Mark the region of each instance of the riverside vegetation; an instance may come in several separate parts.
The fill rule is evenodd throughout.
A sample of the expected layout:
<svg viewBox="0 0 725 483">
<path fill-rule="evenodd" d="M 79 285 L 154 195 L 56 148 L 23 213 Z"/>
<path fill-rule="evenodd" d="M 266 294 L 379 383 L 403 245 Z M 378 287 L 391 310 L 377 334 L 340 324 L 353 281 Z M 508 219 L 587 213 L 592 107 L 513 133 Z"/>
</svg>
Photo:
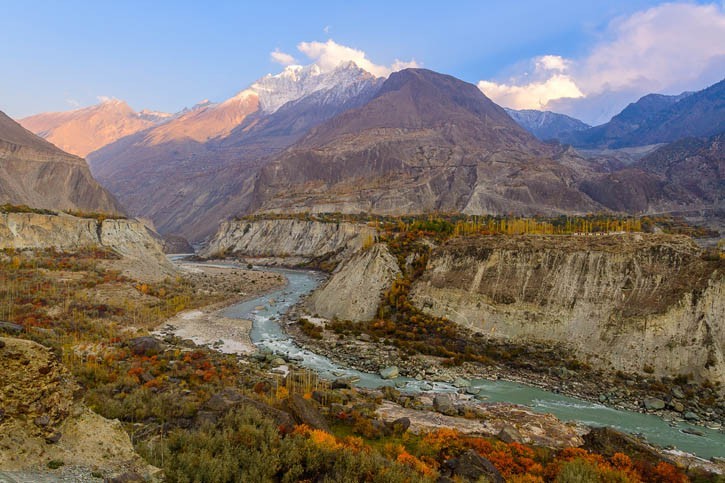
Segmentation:
<svg viewBox="0 0 725 483">
<path fill-rule="evenodd" d="M 716 477 L 693 469 L 688 474 L 667 462 L 617 450 L 594 452 L 580 448 L 553 449 L 466 435 L 443 429 L 421 435 L 406 431 L 405 421 L 383 423 L 376 418 L 375 409 L 384 396 L 377 392 L 368 393 L 318 380 L 313 373 L 294 371 L 287 377 L 270 374 L 270 355 L 237 358 L 170 336 L 161 341 L 145 334 L 168 317 L 183 310 L 226 301 L 234 295 L 224 291 L 199 290 L 200 282 L 185 276 L 154 283 L 141 283 L 111 268 L 118 255 L 109 250 L 91 247 L 71 253 L 52 250 L 4 250 L 0 255 L 0 319 L 8 321 L 1 330 L 50 346 L 83 387 L 85 403 L 104 417 L 120 419 L 138 452 L 150 463 L 163 469 L 167 481 L 433 481 L 440 476 L 450 476 L 456 481 L 614 481 L 711 481 Z M 434 341 L 432 350 L 454 362 L 504 357 L 500 352 L 472 352 L 444 320 L 426 318 L 408 307 L 404 277 L 387 295 L 378 321 L 366 327 L 375 337 L 410 338 L 409 350 L 423 350 L 422 340 Z M 406 230 L 387 240 L 401 263 L 421 241 L 415 231 Z M 424 254 L 412 261 L 405 277 L 414 276 L 426 259 Z M 48 468 L 59 468 L 64 462 L 47 461 Z"/>
</svg>

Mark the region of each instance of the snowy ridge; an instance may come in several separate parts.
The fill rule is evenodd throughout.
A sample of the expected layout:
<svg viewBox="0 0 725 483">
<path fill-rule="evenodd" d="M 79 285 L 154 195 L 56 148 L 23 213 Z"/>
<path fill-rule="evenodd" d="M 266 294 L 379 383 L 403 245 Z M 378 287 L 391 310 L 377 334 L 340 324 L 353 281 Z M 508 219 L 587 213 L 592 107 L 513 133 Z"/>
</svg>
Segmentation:
<svg viewBox="0 0 725 483">
<path fill-rule="evenodd" d="M 341 64 L 331 71 L 323 71 L 315 64 L 304 66 L 295 65 L 286 67 L 280 74 L 263 76 L 248 88 L 242 91 L 237 96 L 247 95 L 251 92 L 258 94 L 260 110 L 267 114 L 271 114 L 287 103 L 291 102 L 321 91 L 330 91 L 329 96 L 338 97 L 343 101 L 358 94 L 364 87 L 375 81 L 376 77 L 357 66 L 354 62 L 350 61 Z"/>
</svg>

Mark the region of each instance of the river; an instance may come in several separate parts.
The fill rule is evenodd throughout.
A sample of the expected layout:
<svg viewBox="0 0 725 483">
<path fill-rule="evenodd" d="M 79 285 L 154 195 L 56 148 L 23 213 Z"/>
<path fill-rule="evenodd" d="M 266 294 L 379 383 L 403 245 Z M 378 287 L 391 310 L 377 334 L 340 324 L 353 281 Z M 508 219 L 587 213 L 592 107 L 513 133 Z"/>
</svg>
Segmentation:
<svg viewBox="0 0 725 483">
<path fill-rule="evenodd" d="M 575 398 L 561 395 L 531 386 L 500 380 L 473 380 L 472 386 L 480 388 L 480 395 L 492 402 L 506 402 L 524 405 L 537 412 L 550 413 L 565 421 L 575 421 L 592 426 L 609 426 L 626 432 L 643 435 L 648 441 L 664 447 L 671 446 L 704 458 L 725 457 L 725 433 L 685 423 L 669 423 L 656 416 L 617 409 Z M 438 391 L 449 392 L 458 391 L 453 385 L 431 381 L 419 381 L 402 377 L 391 380 L 385 380 L 376 375 L 341 367 L 326 357 L 300 347 L 284 332 L 278 321 L 301 297 L 315 289 L 322 280 L 320 274 L 312 271 L 263 268 L 284 274 L 289 283 L 283 289 L 228 307 L 224 312 L 224 316 L 254 321 L 250 339 L 259 347 L 267 349 L 297 361 L 300 366 L 313 370 L 325 378 L 334 378 L 354 376 L 359 378 L 358 386 L 370 388 L 396 384 L 403 391 Z M 684 433 L 683 429 L 701 432 L 702 436 Z"/>
</svg>

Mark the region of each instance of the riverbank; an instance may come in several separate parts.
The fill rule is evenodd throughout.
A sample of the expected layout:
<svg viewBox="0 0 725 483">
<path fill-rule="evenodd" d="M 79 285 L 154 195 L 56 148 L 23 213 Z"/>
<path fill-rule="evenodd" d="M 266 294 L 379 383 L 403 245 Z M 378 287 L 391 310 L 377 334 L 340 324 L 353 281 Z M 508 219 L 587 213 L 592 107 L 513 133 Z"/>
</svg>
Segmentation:
<svg viewBox="0 0 725 483">
<path fill-rule="evenodd" d="M 157 328 L 154 333 L 163 337 L 172 336 L 190 340 L 196 344 L 208 346 L 223 353 L 242 355 L 249 355 L 257 351 L 250 338 L 252 327 L 252 320 L 227 317 L 222 313 L 228 307 L 282 288 L 286 285 L 286 278 L 279 273 L 212 264 L 181 262 L 176 265 L 201 291 L 222 291 L 228 295 L 224 301 L 198 309 L 184 311 L 167 320 Z"/>
<path fill-rule="evenodd" d="M 325 319 L 310 317 L 302 304 L 298 304 L 284 320 L 286 329 L 301 346 L 325 356 L 336 362 L 363 372 L 377 373 L 383 368 L 397 366 L 401 376 L 450 383 L 460 378 L 470 381 L 483 380 L 502 380 L 520 383 L 617 409 L 657 415 L 669 423 L 687 423 L 722 431 L 725 426 L 725 402 L 714 387 L 687 385 L 680 385 L 678 381 L 671 381 L 669 385 L 657 379 L 619 373 L 613 374 L 591 369 L 585 365 L 574 367 L 561 364 L 551 365 L 552 360 L 556 361 L 558 348 L 538 344 L 520 345 L 510 344 L 505 341 L 494 341 L 507 353 L 517 353 L 516 357 L 506 363 L 492 362 L 488 365 L 466 362 L 457 366 L 448 364 L 445 358 L 404 352 L 384 339 L 377 340 L 356 328 L 354 323 L 347 324 L 349 331 L 330 330 Z M 322 330 L 313 335 L 297 323 L 302 318 L 314 321 Z M 480 343 L 493 343 L 483 339 Z"/>
</svg>

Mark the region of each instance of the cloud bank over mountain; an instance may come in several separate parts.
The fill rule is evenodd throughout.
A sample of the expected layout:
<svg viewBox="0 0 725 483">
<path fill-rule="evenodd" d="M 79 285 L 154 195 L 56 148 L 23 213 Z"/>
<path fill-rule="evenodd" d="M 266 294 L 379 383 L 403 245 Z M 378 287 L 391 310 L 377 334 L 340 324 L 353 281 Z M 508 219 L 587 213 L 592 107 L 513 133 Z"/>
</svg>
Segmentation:
<svg viewBox="0 0 725 483">
<path fill-rule="evenodd" d="M 517 109 L 544 109 L 562 112 L 594 124 L 606 121 L 634 98 L 649 92 L 678 93 L 695 85 L 705 85 L 720 80 L 725 70 L 725 11 L 722 4 L 698 5 L 686 3 L 668 3 L 612 20 L 588 53 L 581 58 L 570 59 L 554 54 L 542 55 L 524 63 L 518 74 L 504 80 L 482 80 L 477 84 L 484 93 L 500 104 Z"/>
<path fill-rule="evenodd" d="M 329 38 L 326 42 L 313 41 L 307 42 L 301 42 L 297 45 L 297 49 L 324 72 L 332 71 L 342 63 L 352 61 L 361 68 L 379 77 L 386 77 L 393 72 L 408 68 L 421 66 L 416 60 L 404 61 L 397 59 L 389 66 L 377 64 L 370 60 L 364 51 L 340 44 Z M 294 56 L 277 49 L 269 54 L 272 60 L 286 66 L 295 62 Z"/>
</svg>

